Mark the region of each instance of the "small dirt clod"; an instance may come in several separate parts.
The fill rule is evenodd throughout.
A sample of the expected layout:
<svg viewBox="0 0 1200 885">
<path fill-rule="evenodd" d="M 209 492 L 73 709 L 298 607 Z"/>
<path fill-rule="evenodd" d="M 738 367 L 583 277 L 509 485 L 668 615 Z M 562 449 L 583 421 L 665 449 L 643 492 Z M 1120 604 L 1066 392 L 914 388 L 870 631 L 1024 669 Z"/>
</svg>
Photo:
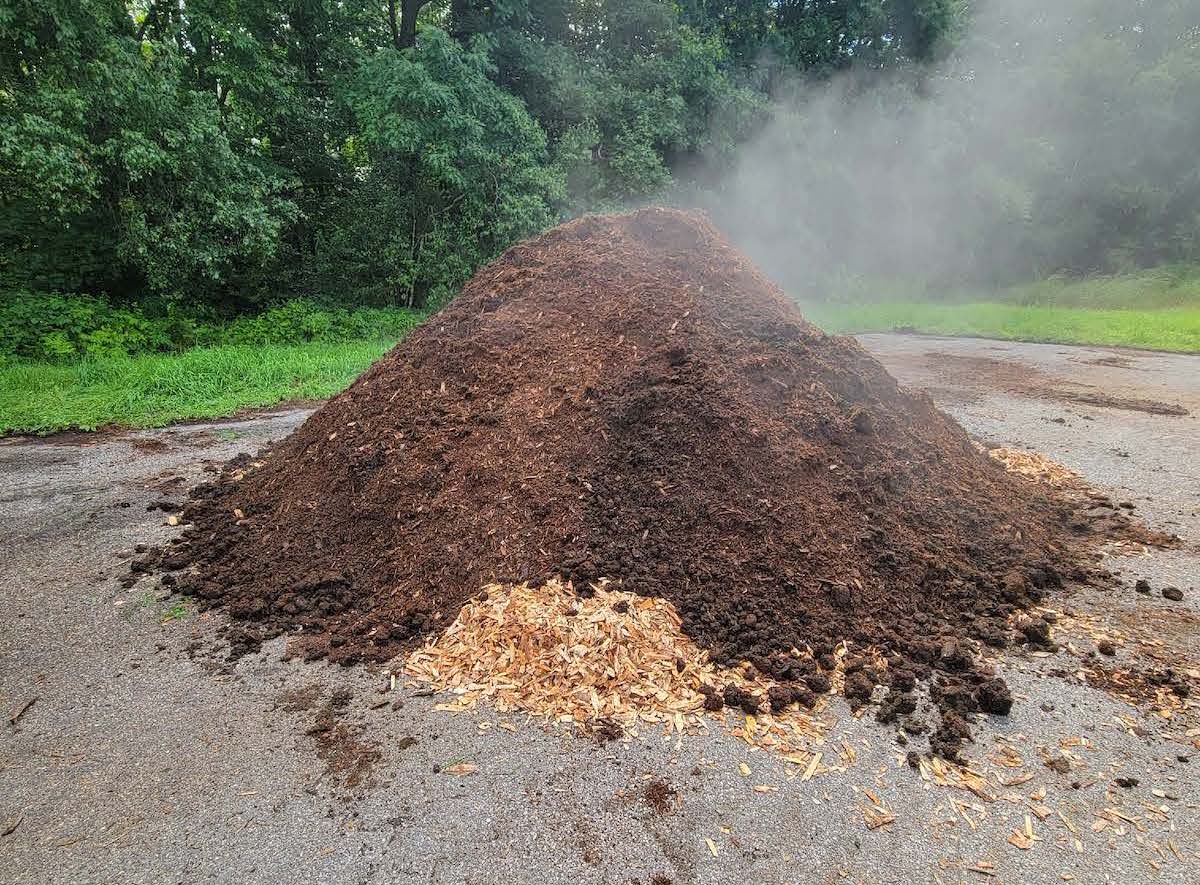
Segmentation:
<svg viewBox="0 0 1200 885">
<path fill-rule="evenodd" d="M 656 779 L 648 783 L 643 793 L 646 803 L 658 814 L 665 814 L 675 810 L 677 792 L 664 781 Z"/>
</svg>

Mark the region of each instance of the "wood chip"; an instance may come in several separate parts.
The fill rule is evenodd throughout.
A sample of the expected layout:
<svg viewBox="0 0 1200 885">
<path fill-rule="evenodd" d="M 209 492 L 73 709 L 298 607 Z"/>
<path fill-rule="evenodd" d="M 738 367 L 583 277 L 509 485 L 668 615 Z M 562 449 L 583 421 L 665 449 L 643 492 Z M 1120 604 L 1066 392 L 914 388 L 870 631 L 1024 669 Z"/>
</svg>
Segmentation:
<svg viewBox="0 0 1200 885">
<path fill-rule="evenodd" d="M 864 818 L 868 829 L 873 830 L 889 825 L 895 821 L 895 816 L 889 811 L 884 809 L 867 807 L 863 809 Z"/>
<path fill-rule="evenodd" d="M 1073 822 L 1060 810 L 1056 813 L 1064 825 L 1073 835 L 1077 836 L 1079 835 L 1079 831 Z"/>
<path fill-rule="evenodd" d="M 1034 842 L 1025 834 L 1020 831 L 1014 830 L 1009 836 L 1007 841 L 1018 848 L 1024 850 L 1028 850 L 1033 847 Z"/>
<path fill-rule="evenodd" d="M 1027 772 L 1011 778 L 1003 779 L 999 779 L 999 783 L 1003 786 L 1008 787 L 1017 786 L 1025 783 L 1033 779 L 1034 775 L 1035 774 Z"/>
<path fill-rule="evenodd" d="M 1079 478 L 1077 473 L 1037 452 L 999 447 L 988 451 L 990 456 L 1004 465 L 1007 471 L 1046 483 L 1052 486 L 1059 487 L 1075 484 Z"/>
<path fill-rule="evenodd" d="M 39 700 L 39 696 L 33 696 L 16 709 L 10 716 L 10 725 L 15 726 L 28 710 L 33 706 L 35 702 Z"/>
</svg>

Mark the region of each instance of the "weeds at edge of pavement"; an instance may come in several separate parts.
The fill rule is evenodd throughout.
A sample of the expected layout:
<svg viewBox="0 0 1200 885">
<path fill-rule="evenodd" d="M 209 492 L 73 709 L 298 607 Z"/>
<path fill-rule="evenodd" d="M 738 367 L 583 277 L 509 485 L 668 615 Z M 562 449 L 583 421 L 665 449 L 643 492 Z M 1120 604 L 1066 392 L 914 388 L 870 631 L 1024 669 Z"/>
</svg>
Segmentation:
<svg viewBox="0 0 1200 885">
<path fill-rule="evenodd" d="M 152 609 L 158 601 L 154 593 L 149 590 L 144 590 L 135 596 L 132 589 L 128 597 L 117 601 L 121 617 L 128 623 L 132 623 L 135 612 Z"/>
<path fill-rule="evenodd" d="M 163 614 L 162 623 L 165 625 L 173 621 L 180 620 L 184 620 L 192 614 L 194 604 L 192 598 L 185 595 L 172 598 L 170 605 Z"/>
<path fill-rule="evenodd" d="M 142 611 L 150 612 L 165 626 L 171 622 L 185 620 L 193 614 L 195 602 L 192 597 L 185 595 L 172 596 L 161 600 L 153 590 L 144 590 L 139 593 L 131 591 L 128 597 L 117 602 L 121 617 L 128 623 L 132 623 L 135 613 Z"/>
<path fill-rule="evenodd" d="M 49 433 L 67 429 L 90 430 L 112 425 L 139 428 L 157 427 L 184 420 L 224 417 L 246 408 L 263 407 L 294 400 L 324 399 L 341 391 L 395 343 L 388 341 L 263 346 L 231 345 L 208 348 L 197 348 L 174 355 L 148 355 L 87 360 L 68 365 L 14 361 L 0 366 L 0 433 Z"/>
</svg>

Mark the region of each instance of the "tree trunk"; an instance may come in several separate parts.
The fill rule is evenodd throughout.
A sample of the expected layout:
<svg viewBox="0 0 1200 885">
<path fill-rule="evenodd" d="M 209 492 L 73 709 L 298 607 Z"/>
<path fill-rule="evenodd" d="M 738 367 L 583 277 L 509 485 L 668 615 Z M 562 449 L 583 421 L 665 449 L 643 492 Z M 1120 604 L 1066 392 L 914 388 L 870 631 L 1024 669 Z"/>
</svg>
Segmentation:
<svg viewBox="0 0 1200 885">
<path fill-rule="evenodd" d="M 149 26 L 152 24 L 157 13 L 157 7 L 152 1 L 147 9 L 146 13 L 136 32 L 136 41 L 141 44 L 147 33 Z"/>
<path fill-rule="evenodd" d="M 396 0 L 388 0 L 387 10 L 389 27 L 390 29 L 393 43 L 396 49 L 402 49 L 398 27 L 397 16 Z"/>
<path fill-rule="evenodd" d="M 399 0 L 399 21 L 397 17 L 397 0 L 388 0 L 388 12 L 389 24 L 394 44 L 397 49 L 403 49 L 411 47 L 416 43 L 417 19 L 420 11 L 430 0 Z"/>
</svg>

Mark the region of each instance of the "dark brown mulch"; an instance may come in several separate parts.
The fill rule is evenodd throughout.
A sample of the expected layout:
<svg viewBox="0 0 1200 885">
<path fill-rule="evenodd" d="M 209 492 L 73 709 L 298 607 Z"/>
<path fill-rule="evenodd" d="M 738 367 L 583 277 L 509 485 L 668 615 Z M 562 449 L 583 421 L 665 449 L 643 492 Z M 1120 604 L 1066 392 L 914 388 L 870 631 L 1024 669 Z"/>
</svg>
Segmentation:
<svg viewBox="0 0 1200 885">
<path fill-rule="evenodd" d="M 658 814 L 667 814 L 676 809 L 677 791 L 664 781 L 656 778 L 646 785 L 643 792 L 643 796 L 647 804 Z"/>
<path fill-rule="evenodd" d="M 183 517 L 191 526 L 158 567 L 195 569 L 180 580 L 181 590 L 254 624 L 255 635 L 299 634 L 309 654 L 347 663 L 388 659 L 445 625 L 484 582 L 539 581 L 558 573 L 582 588 L 603 576 L 676 604 L 686 631 L 722 665 L 745 660 L 783 680 L 829 683 L 818 669 L 790 652 L 804 648 L 825 661 L 841 641 L 882 648 L 905 692 L 931 679 L 944 722 L 933 749 L 953 756 L 979 706 L 978 687 L 989 681 L 970 640 L 1001 646 L 1012 639 L 1008 618 L 1069 578 L 1085 578 L 1088 520 L 1028 481 L 1009 476 L 923 395 L 906 391 L 856 342 L 820 332 L 700 215 L 654 208 L 627 215 L 578 219 L 511 250 L 476 275 L 460 296 L 283 441 L 253 459 L 235 459 L 216 482 L 196 489 Z M 860 704 L 886 675 L 867 667 L 851 683 Z M 1003 686 L 988 682 L 986 707 L 999 710 Z"/>
</svg>

